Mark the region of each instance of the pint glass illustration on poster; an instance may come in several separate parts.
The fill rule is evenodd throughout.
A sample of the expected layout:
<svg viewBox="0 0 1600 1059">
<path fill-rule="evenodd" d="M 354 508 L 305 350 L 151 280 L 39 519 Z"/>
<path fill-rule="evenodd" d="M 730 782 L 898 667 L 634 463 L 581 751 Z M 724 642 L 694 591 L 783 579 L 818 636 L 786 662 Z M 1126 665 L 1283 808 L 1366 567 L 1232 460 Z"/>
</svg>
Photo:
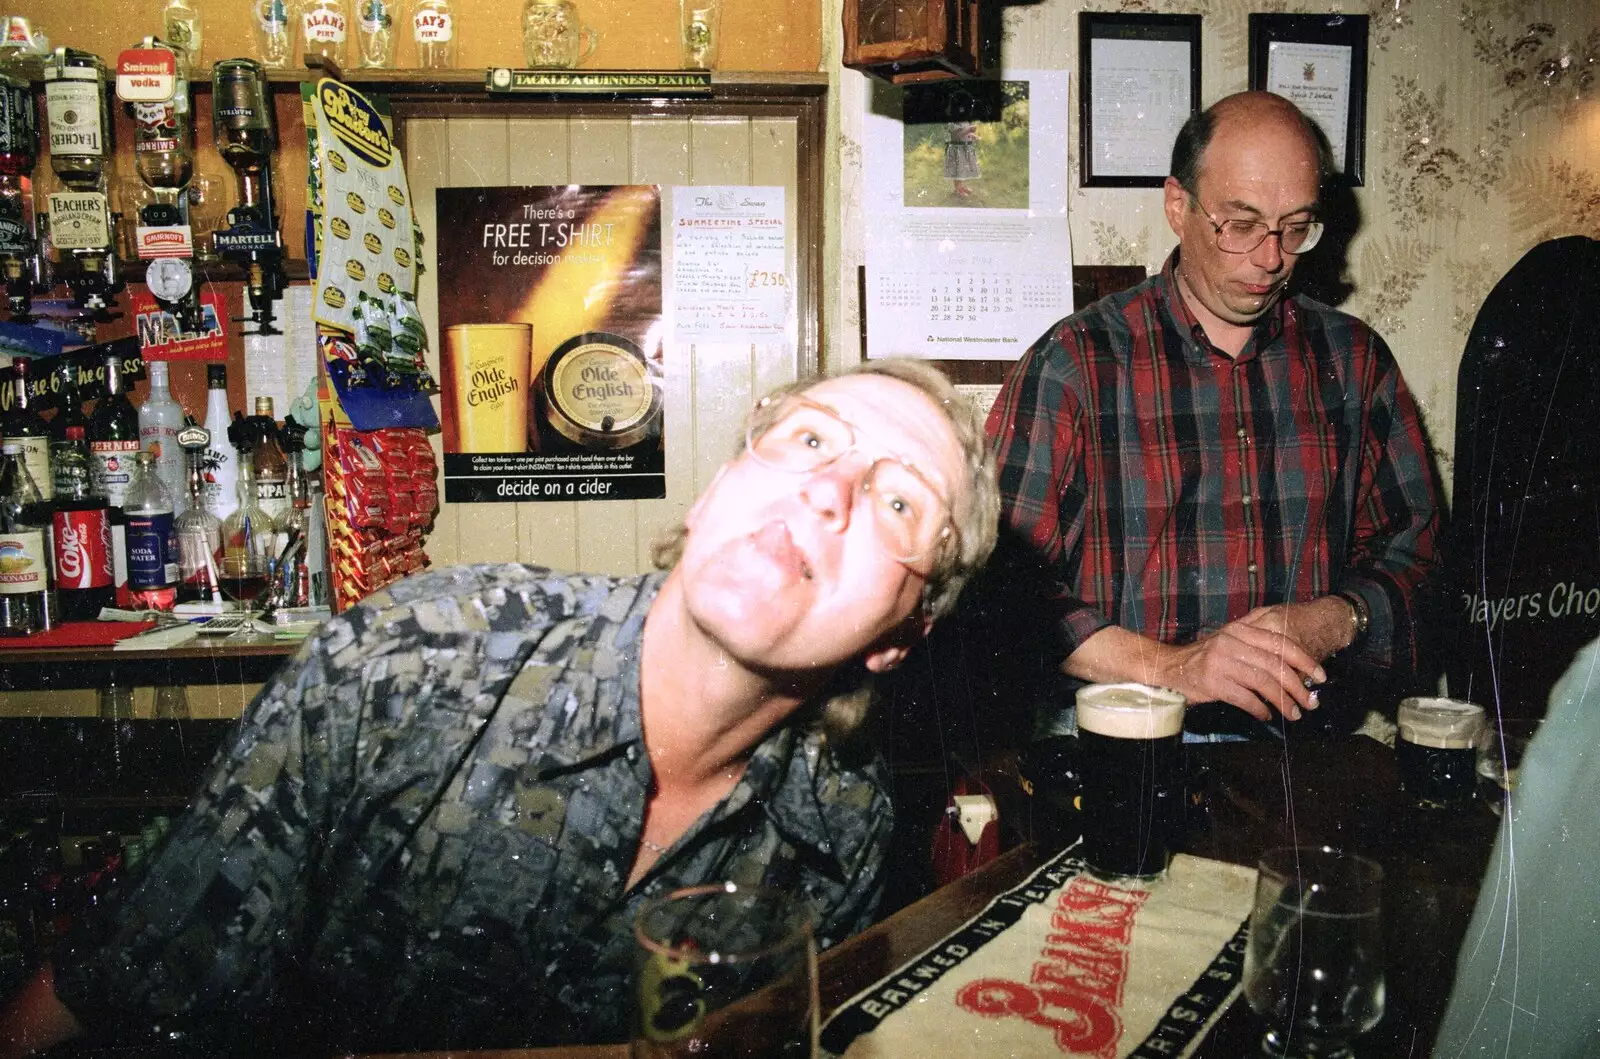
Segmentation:
<svg viewBox="0 0 1600 1059">
<path fill-rule="evenodd" d="M 445 500 L 451 503 L 646 499 L 666 497 L 662 432 L 663 348 L 660 189 L 652 185 L 604 186 L 550 186 L 437 189 L 441 410 L 444 438 Z"/>
</svg>

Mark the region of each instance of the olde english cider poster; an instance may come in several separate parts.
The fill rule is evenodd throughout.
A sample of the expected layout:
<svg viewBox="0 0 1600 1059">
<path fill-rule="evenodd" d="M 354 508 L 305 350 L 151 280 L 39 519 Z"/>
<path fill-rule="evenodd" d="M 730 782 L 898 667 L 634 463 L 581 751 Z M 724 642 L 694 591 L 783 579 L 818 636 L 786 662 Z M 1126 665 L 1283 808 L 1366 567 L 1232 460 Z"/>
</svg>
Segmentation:
<svg viewBox="0 0 1600 1059">
<path fill-rule="evenodd" d="M 666 496 L 662 426 L 663 364 L 660 196 L 657 186 L 563 186 L 437 189 L 439 310 L 445 497 L 451 503 L 647 499 Z"/>
</svg>

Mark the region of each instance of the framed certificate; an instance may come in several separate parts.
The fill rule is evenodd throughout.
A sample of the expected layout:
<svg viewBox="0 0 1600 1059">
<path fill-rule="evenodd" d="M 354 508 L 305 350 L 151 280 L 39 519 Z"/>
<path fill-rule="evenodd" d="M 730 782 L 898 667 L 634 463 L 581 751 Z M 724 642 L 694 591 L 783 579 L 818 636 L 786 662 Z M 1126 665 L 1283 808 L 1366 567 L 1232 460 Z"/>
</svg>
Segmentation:
<svg viewBox="0 0 1600 1059">
<path fill-rule="evenodd" d="M 1334 179 L 1343 186 L 1362 186 L 1364 178 L 1364 159 L 1368 16 L 1333 14 L 1321 15 L 1253 14 L 1249 16 L 1249 88 L 1269 91 L 1292 100 L 1321 129 L 1328 142 Z"/>
<path fill-rule="evenodd" d="M 1080 186 L 1160 187 L 1168 174 L 1173 144 L 1183 123 L 1200 107 L 1200 16 L 1084 12 L 1079 15 L 1080 97 Z"/>
</svg>

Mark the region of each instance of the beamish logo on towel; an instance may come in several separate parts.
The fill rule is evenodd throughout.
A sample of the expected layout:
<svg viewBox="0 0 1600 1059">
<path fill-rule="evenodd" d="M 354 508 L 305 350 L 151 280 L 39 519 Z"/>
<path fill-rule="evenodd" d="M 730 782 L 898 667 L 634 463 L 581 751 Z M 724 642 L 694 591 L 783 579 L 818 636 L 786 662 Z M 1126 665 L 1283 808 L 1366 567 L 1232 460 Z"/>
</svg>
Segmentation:
<svg viewBox="0 0 1600 1059">
<path fill-rule="evenodd" d="M 1062 1052 L 1114 1059 L 1124 1026 L 1118 1013 L 1127 979 L 1130 946 L 1136 913 L 1149 897 L 1149 891 L 1121 889 L 1080 875 L 1063 888 L 1051 917 L 1051 931 L 1027 982 L 988 977 L 968 983 L 957 993 L 956 1001 L 964 1010 L 988 1018 L 1018 1017 L 1051 1029 Z"/>
</svg>

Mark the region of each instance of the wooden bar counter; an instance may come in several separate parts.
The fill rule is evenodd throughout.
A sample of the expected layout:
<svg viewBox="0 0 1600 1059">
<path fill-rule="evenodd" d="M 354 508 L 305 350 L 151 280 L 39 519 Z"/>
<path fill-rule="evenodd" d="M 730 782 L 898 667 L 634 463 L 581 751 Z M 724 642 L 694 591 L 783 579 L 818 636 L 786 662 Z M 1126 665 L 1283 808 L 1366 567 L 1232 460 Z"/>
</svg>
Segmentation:
<svg viewBox="0 0 1600 1059">
<path fill-rule="evenodd" d="M 1334 845 L 1375 858 L 1385 869 L 1387 1007 L 1383 1021 L 1355 1047 L 1362 1059 L 1426 1056 L 1439 1026 L 1453 978 L 1456 955 L 1469 921 L 1499 819 L 1483 804 L 1462 815 L 1409 809 L 1400 792 L 1393 752 L 1370 739 L 1281 744 L 1205 744 L 1190 746 L 1191 782 L 1205 794 L 1205 806 L 1185 849 L 1201 856 L 1252 866 L 1265 848 L 1289 843 Z M 1027 841 L 977 871 L 937 891 L 823 954 L 819 962 L 821 1004 L 826 1014 L 923 951 L 982 910 L 993 897 L 1023 880 L 1052 851 Z M 1257 1053 L 1260 1025 L 1240 997 L 1224 1014 L 1197 1054 L 1211 1059 L 1228 1059 Z M 626 1044 L 543 1049 L 410 1053 L 416 1059 L 627 1059 Z M 986 771 L 983 778 L 1001 795 L 1003 817 L 1027 831 L 1029 808 L 1006 767 Z"/>
</svg>

